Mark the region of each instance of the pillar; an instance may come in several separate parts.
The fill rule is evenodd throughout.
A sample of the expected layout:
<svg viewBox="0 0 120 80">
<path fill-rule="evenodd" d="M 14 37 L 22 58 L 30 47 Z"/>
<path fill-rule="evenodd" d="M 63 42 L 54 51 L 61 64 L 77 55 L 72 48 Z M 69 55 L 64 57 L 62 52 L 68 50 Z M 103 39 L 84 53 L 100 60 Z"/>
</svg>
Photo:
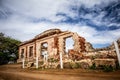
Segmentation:
<svg viewBox="0 0 120 80">
<path fill-rule="evenodd" d="M 64 39 L 63 38 L 59 38 L 58 43 L 59 48 L 59 52 L 63 52 L 61 53 L 64 54 L 64 44 L 65 46 Z"/>
</svg>

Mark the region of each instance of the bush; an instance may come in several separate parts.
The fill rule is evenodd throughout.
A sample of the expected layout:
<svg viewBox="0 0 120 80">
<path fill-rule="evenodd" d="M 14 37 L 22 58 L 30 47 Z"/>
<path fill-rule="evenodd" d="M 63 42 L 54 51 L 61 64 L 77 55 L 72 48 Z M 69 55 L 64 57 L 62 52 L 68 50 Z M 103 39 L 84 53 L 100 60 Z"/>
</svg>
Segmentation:
<svg viewBox="0 0 120 80">
<path fill-rule="evenodd" d="M 116 69 L 119 70 L 120 70 L 120 66 L 118 62 L 116 62 Z"/>
<path fill-rule="evenodd" d="M 0 65 L 7 64 L 9 60 L 9 57 L 7 53 L 4 53 L 0 52 Z"/>
<path fill-rule="evenodd" d="M 9 60 L 10 61 L 14 61 L 16 59 L 14 57 L 10 57 Z"/>
<path fill-rule="evenodd" d="M 110 65 L 104 65 L 103 67 L 103 71 L 108 72 L 114 71 L 115 69 Z"/>
<path fill-rule="evenodd" d="M 95 70 L 96 69 L 100 69 L 106 72 L 110 72 L 115 70 L 115 68 L 113 66 L 109 65 L 99 65 L 97 68 L 95 63 L 94 62 L 93 65 L 89 68 Z"/>
<path fill-rule="evenodd" d="M 81 68 L 80 63 L 78 62 L 76 62 L 76 65 L 79 67 L 77 68 Z"/>
<path fill-rule="evenodd" d="M 96 64 L 94 62 L 91 67 L 90 65 L 90 69 L 91 69 L 95 70 L 96 68 Z"/>
<path fill-rule="evenodd" d="M 72 69 L 74 69 L 79 68 L 79 64 L 75 63 L 76 62 L 71 62 L 70 65 Z"/>
<path fill-rule="evenodd" d="M 49 61 L 47 62 L 58 62 L 58 60 L 53 58 L 51 58 L 47 60 Z"/>
</svg>

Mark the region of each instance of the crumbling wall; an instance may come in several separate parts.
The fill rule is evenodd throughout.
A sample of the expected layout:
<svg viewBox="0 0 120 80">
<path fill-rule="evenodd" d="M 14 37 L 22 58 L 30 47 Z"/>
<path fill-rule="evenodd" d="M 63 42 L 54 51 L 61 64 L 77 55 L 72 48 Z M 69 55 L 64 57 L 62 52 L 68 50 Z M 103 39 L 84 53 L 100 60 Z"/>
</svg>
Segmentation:
<svg viewBox="0 0 120 80">
<path fill-rule="evenodd" d="M 59 54 L 61 51 L 64 55 L 65 53 L 65 47 L 66 49 L 65 44 L 66 37 L 67 38 L 72 37 L 74 41 L 74 51 L 79 52 L 79 53 L 82 52 L 86 51 L 85 48 L 85 40 L 82 36 L 81 38 L 77 33 L 75 33 L 68 31 L 61 31 L 58 29 L 53 29 L 45 31 L 44 32 L 36 36 L 34 36 L 36 37 L 28 41 L 23 42 L 20 46 L 20 50 L 24 45 L 25 47 L 25 51 L 27 52 L 25 52 L 28 59 L 30 58 L 29 55 L 29 48 L 31 45 L 32 43 L 33 47 L 34 50 L 33 51 L 34 53 L 32 58 L 36 59 L 35 58 L 37 54 L 40 60 L 41 58 L 41 54 L 42 50 L 41 47 L 42 43 L 46 42 L 48 43 L 48 47 L 47 52 L 48 50 L 49 58 L 51 56 L 55 57 L 53 56 L 59 55 Z M 19 54 L 20 55 L 20 52 L 19 50 Z M 19 58 L 21 57 L 19 56 Z"/>
<path fill-rule="evenodd" d="M 87 52 L 91 52 L 95 50 L 94 49 L 91 43 L 87 42 L 85 44 L 86 50 Z"/>
<path fill-rule="evenodd" d="M 115 67 L 116 66 L 115 61 L 115 59 L 95 59 L 94 62 L 96 65 L 96 67 L 98 67 L 102 65 L 110 66 Z"/>
<path fill-rule="evenodd" d="M 85 40 L 82 36 L 81 38 L 77 33 L 74 33 L 73 38 L 75 42 L 74 46 L 74 50 L 79 52 L 83 52 L 86 51 L 85 48 Z"/>
<path fill-rule="evenodd" d="M 86 51 L 85 48 L 85 39 L 82 37 L 81 37 L 76 33 L 69 32 L 59 37 L 57 38 L 59 38 L 58 43 L 59 48 L 58 48 L 60 52 L 62 52 L 64 55 L 65 51 L 65 39 L 69 37 L 72 37 L 74 41 L 74 51 L 81 52 L 85 52 Z"/>
</svg>

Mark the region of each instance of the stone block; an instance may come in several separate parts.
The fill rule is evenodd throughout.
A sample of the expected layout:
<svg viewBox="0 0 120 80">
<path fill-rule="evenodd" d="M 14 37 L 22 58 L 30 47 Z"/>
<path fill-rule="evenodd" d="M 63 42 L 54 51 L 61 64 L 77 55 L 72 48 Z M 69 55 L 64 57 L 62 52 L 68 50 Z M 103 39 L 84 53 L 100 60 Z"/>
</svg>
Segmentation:
<svg viewBox="0 0 120 80">
<path fill-rule="evenodd" d="M 91 65 L 92 67 L 92 60 L 90 59 L 82 59 L 84 60 L 76 61 L 76 63 L 80 63 L 79 64 L 82 69 L 88 69 Z"/>
<path fill-rule="evenodd" d="M 107 65 L 105 66 L 110 66 L 111 65 L 113 67 L 117 66 L 115 64 L 115 59 L 94 59 L 94 62 L 96 66 L 97 67 Z"/>
</svg>

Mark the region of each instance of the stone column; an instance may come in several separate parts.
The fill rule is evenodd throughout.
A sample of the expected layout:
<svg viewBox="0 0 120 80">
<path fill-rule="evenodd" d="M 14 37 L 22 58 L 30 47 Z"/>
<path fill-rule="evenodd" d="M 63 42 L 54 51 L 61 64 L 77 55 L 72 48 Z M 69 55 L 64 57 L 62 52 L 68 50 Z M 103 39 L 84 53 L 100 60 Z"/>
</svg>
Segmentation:
<svg viewBox="0 0 120 80">
<path fill-rule="evenodd" d="M 24 47 L 24 59 L 26 56 L 26 47 Z"/>
<path fill-rule="evenodd" d="M 27 46 L 27 52 L 28 56 L 27 54 L 28 58 L 28 62 L 29 60 L 29 46 Z"/>
<path fill-rule="evenodd" d="M 40 42 L 36 42 L 36 57 L 38 55 L 39 58 L 41 54 L 41 43 Z"/>
<path fill-rule="evenodd" d="M 77 33 L 74 33 L 73 37 L 74 43 L 74 50 L 79 52 L 80 51 L 82 50 L 80 48 L 79 37 Z"/>
<path fill-rule="evenodd" d="M 34 59 L 35 53 L 35 45 L 33 45 L 33 51 L 32 56 Z"/>
<path fill-rule="evenodd" d="M 51 45 L 52 41 L 53 40 L 48 40 L 47 45 L 48 43 L 47 50 L 48 55 L 52 56 L 51 55 L 52 50 L 51 52 L 52 48 L 51 50 L 52 47 L 52 43 Z"/>
<path fill-rule="evenodd" d="M 34 47 L 34 57 L 36 57 L 36 42 L 35 40 Z"/>
<path fill-rule="evenodd" d="M 27 45 L 26 47 L 26 51 L 25 55 L 26 53 L 25 57 L 28 58 L 27 54 L 28 56 L 27 49 Z"/>
<path fill-rule="evenodd" d="M 39 43 L 39 46 L 38 57 L 41 57 L 42 52 L 41 49 L 41 43 Z"/>
<path fill-rule="evenodd" d="M 61 53 L 64 54 L 64 46 L 65 42 L 64 44 L 64 39 L 60 37 L 58 41 L 59 52 L 63 52 Z"/>
</svg>

